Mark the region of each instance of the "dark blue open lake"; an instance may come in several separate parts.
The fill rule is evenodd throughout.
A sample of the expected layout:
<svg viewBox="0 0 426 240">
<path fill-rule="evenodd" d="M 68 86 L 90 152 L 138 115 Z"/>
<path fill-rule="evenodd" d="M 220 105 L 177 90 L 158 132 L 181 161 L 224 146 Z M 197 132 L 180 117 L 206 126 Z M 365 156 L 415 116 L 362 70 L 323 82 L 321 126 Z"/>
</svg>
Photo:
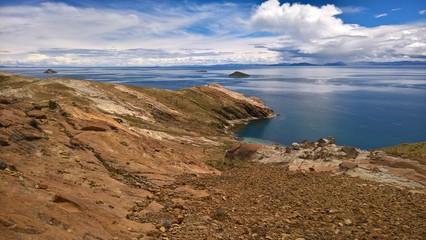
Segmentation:
<svg viewBox="0 0 426 240">
<path fill-rule="evenodd" d="M 116 83 L 172 89 L 176 89 L 213 83 L 219 83 L 227 88 L 247 95 L 260 97 L 279 114 L 275 119 L 252 122 L 236 135 L 248 141 L 264 141 L 286 145 L 306 139 L 313 140 L 323 137 L 335 136 L 339 145 L 350 145 L 366 149 L 388 146 L 409 142 L 426 141 L 426 69 L 422 67 L 276 67 L 263 67 L 238 67 L 178 67 L 156 68 L 117 67 L 109 68 L 55 68 L 59 73 L 53 76 L 87 79 Z M 53 77 L 42 73 L 46 68 L 0 68 L 0 71 L 9 71 L 33 77 Z M 235 70 L 240 70 L 252 75 L 243 79 L 231 79 L 227 75 Z M 196 72 L 200 69 L 205 69 L 209 72 Z"/>
</svg>

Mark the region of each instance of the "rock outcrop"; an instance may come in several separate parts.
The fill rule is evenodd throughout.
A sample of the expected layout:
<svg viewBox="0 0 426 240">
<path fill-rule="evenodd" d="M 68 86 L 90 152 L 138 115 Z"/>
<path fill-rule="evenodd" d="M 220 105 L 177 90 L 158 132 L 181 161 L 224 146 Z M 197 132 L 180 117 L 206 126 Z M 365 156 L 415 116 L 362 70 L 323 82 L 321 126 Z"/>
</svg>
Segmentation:
<svg viewBox="0 0 426 240">
<path fill-rule="evenodd" d="M 326 171 L 358 177 L 375 181 L 394 184 L 408 187 L 426 189 L 426 166 L 420 161 L 390 156 L 381 151 L 375 151 L 371 152 L 348 146 L 336 146 L 334 138 L 322 138 L 317 141 L 312 142 L 305 140 L 300 143 L 293 143 L 291 147 L 269 146 L 263 146 L 259 145 L 255 148 L 250 144 L 241 144 L 236 148 L 230 149 L 227 154 L 229 162 L 233 162 L 238 156 L 238 160 L 245 162 L 250 161 L 264 163 L 279 163 L 286 166 L 289 171 L 321 172 Z"/>
</svg>

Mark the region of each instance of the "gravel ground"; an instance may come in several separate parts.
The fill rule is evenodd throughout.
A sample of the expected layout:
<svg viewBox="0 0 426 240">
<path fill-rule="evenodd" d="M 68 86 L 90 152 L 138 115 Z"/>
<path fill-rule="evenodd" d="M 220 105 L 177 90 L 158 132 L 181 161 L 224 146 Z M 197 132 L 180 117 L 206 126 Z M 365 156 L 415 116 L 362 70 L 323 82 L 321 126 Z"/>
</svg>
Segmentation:
<svg viewBox="0 0 426 240">
<path fill-rule="evenodd" d="M 315 173 L 289 172 L 280 165 L 262 164 L 249 164 L 244 166 L 225 170 L 221 176 L 192 177 L 187 175 L 181 179 L 180 183 L 189 185 L 197 190 L 206 190 L 210 193 L 210 197 L 185 205 L 184 218 L 181 224 L 175 224 L 163 235 L 163 239 L 304 239 L 426 239 L 426 196 L 409 190 L 341 175 L 337 176 L 327 173 Z"/>
</svg>

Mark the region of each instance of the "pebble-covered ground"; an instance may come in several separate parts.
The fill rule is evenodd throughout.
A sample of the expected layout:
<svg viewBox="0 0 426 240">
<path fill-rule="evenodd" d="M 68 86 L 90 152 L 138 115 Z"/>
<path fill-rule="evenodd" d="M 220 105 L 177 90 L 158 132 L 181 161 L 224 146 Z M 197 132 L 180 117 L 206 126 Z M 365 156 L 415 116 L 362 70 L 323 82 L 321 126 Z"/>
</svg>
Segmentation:
<svg viewBox="0 0 426 240">
<path fill-rule="evenodd" d="M 426 196 L 421 193 L 346 176 L 335 176 L 330 173 L 315 173 L 289 172 L 280 165 L 262 164 L 250 164 L 245 166 L 227 170 L 220 176 L 193 177 L 189 176 L 181 178 L 181 184 L 187 184 L 198 190 L 206 190 L 211 196 L 182 205 L 180 210 L 169 208 L 169 212 L 180 211 L 180 224 L 174 224 L 160 237 L 164 239 L 348 239 L 426 239 Z"/>
</svg>

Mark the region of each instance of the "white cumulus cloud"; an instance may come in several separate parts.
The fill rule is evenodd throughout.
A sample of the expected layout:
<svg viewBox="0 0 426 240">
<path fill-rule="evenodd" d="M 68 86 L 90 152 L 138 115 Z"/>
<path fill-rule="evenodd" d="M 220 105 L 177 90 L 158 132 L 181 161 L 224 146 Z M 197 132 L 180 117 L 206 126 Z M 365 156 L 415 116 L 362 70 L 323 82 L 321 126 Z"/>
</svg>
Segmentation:
<svg viewBox="0 0 426 240">
<path fill-rule="evenodd" d="M 344 24 L 337 16 L 341 11 L 333 5 L 328 5 L 317 7 L 309 5 L 285 3 L 281 5 L 277 0 L 269 0 L 256 8 L 248 24 L 251 28 L 260 31 L 269 31 L 281 34 L 281 38 L 277 38 L 274 42 L 270 42 L 260 46 L 280 53 L 285 62 L 303 61 L 321 63 L 341 61 L 347 62 L 364 61 L 389 61 L 412 60 L 422 60 L 426 58 L 426 49 L 422 42 L 426 42 L 426 24 L 396 25 L 387 25 L 369 28 L 356 25 Z"/>
<path fill-rule="evenodd" d="M 328 4 L 321 7 L 317 7 L 306 4 L 306 5 L 297 3 L 293 4 L 287 3 L 282 4 L 281 6 L 279 0 L 268 0 L 259 6 L 249 21 L 248 24 L 251 29 L 255 31 L 271 31 L 280 33 L 292 37 L 305 39 L 323 37 L 329 37 L 348 34 L 356 26 L 345 24 L 341 20 L 335 16 L 342 13 L 342 11 L 333 5 Z"/>
</svg>

